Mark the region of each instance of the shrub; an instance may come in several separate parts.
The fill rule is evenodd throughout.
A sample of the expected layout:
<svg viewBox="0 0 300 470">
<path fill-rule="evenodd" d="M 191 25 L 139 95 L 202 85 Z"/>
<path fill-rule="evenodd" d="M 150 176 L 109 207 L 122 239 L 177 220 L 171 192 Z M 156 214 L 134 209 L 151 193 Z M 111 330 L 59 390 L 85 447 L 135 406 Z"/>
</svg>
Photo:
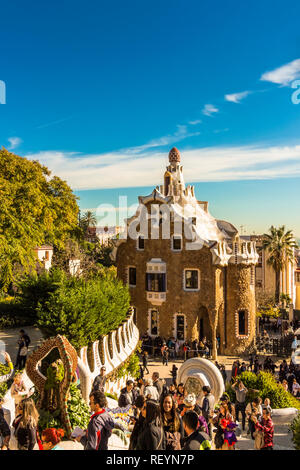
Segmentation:
<svg viewBox="0 0 300 470">
<path fill-rule="evenodd" d="M 300 410 L 300 405 L 299 401 L 288 392 L 284 390 L 283 386 L 277 382 L 272 374 L 267 372 L 260 372 L 257 376 L 251 372 L 243 372 L 239 377 L 250 392 L 247 397 L 247 402 L 251 401 L 254 397 L 259 395 L 263 400 L 266 398 L 270 398 L 272 408 L 281 408 L 294 407 Z M 234 395 L 234 392 L 228 389 L 228 394 L 229 392 L 231 399 Z"/>
<path fill-rule="evenodd" d="M 299 415 L 295 418 L 294 419 L 290 426 L 290 428 L 293 434 L 293 438 L 292 439 L 296 450 L 300 450 L 300 413 L 297 414 Z"/>
<path fill-rule="evenodd" d="M 39 305 L 38 310 L 38 325 L 46 337 L 55 336 L 58 334 L 66 336 L 73 346 L 78 350 L 82 347 L 99 339 L 100 336 L 105 335 L 112 330 L 117 328 L 126 317 L 129 307 L 129 292 L 127 286 L 123 285 L 122 281 L 115 278 L 109 273 L 105 273 L 103 276 L 85 280 L 86 279 L 74 278 L 70 279 L 62 285 L 54 292 L 50 294 L 49 299 L 43 305 Z"/>
<path fill-rule="evenodd" d="M 9 297 L 0 299 L 0 329 L 9 328 L 15 328 L 23 326 L 28 326 L 33 324 L 31 320 L 24 315 L 24 310 L 22 304 L 18 300 L 13 297 Z"/>
<path fill-rule="evenodd" d="M 0 382 L 0 398 L 3 398 L 6 393 L 8 389 L 8 383 L 6 382 Z M 0 376 L 8 374 L 10 370 L 8 367 L 0 363 Z"/>
</svg>

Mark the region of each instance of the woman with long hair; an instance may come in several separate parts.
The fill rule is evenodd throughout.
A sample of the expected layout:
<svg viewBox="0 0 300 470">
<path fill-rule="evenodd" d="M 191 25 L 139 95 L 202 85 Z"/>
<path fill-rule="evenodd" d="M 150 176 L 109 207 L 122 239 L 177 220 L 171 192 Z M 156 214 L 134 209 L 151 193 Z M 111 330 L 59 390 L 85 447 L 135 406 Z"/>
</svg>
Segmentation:
<svg viewBox="0 0 300 470">
<path fill-rule="evenodd" d="M 214 423 L 217 427 L 215 438 L 215 444 L 216 450 L 235 450 L 235 444 L 237 441 L 234 430 L 236 426 L 233 417 L 229 411 L 228 403 L 222 401 L 217 415 L 214 419 Z"/>
<path fill-rule="evenodd" d="M 27 398 L 21 401 L 19 406 L 21 413 L 19 419 L 14 421 L 15 432 L 15 436 L 17 440 L 19 450 L 33 450 L 34 447 L 37 441 L 37 431 L 39 415 L 34 403 L 31 398 Z"/>
<path fill-rule="evenodd" d="M 180 450 L 181 446 L 180 442 L 184 437 L 184 430 L 182 420 L 180 416 L 176 410 L 176 405 L 173 397 L 170 393 L 163 398 L 161 402 L 161 410 L 162 424 L 165 435 L 166 441 L 166 450 Z"/>
<path fill-rule="evenodd" d="M 156 402 L 152 400 L 145 401 L 145 403 L 141 411 L 141 413 L 145 420 L 143 428 L 138 438 L 136 446 L 136 450 L 166 450 L 166 443 L 161 419 L 161 415 L 159 406 Z"/>
<path fill-rule="evenodd" d="M 130 441 L 129 450 L 135 450 L 137 444 L 138 438 L 143 428 L 145 420 L 141 412 L 143 408 L 146 401 L 146 399 L 143 395 L 139 395 L 136 400 L 135 405 L 135 416 L 131 416 L 131 420 L 134 424 L 134 426 L 130 437 Z"/>
<path fill-rule="evenodd" d="M 41 438 L 43 449 L 44 450 L 64 450 L 59 445 L 64 435 L 64 429 L 48 428 L 42 432 Z"/>
</svg>

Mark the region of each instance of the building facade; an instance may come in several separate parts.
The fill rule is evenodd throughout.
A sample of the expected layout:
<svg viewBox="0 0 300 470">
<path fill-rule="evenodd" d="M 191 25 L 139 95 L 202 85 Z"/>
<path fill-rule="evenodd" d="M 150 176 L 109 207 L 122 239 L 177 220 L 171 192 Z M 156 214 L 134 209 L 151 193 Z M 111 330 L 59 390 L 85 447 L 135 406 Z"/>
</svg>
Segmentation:
<svg viewBox="0 0 300 470">
<path fill-rule="evenodd" d="M 207 337 L 213 343 L 213 355 L 216 356 L 217 348 L 216 337 L 220 338 L 220 353 L 233 354 L 243 351 L 252 345 L 255 337 L 256 312 L 255 299 L 255 265 L 259 259 L 254 241 L 244 241 L 240 239 L 237 229 L 228 222 L 215 219 L 208 211 L 208 202 L 196 200 L 193 186 L 185 186 L 180 152 L 174 147 L 169 154 L 169 164 L 164 174 L 164 185 L 156 187 L 150 195 L 139 198 L 139 205 L 135 215 L 127 221 L 127 236 L 117 241 L 112 255 L 116 261 L 118 275 L 129 287 L 137 325 L 141 334 L 147 331 L 152 337 L 159 336 L 166 338 L 175 337 L 182 341 Z"/>
</svg>

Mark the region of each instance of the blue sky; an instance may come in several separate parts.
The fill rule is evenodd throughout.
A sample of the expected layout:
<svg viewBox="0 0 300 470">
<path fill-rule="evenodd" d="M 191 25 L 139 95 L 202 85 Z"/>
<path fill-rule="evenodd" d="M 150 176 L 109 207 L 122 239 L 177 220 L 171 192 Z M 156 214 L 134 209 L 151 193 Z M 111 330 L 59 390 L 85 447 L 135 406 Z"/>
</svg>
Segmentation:
<svg viewBox="0 0 300 470">
<path fill-rule="evenodd" d="M 136 201 L 137 195 L 148 193 L 154 185 L 161 183 L 169 149 L 174 145 L 181 150 L 186 182 L 195 183 L 198 198 L 209 200 L 211 213 L 234 223 L 239 228 L 242 224 L 247 232 L 264 232 L 272 225 L 286 224 L 300 238 L 300 203 L 299 192 L 300 170 L 300 104 L 292 104 L 292 83 L 300 77 L 300 33 L 299 26 L 300 4 L 273 0 L 245 2 L 237 1 L 124 1 L 107 2 L 91 0 L 87 2 L 72 0 L 45 2 L 15 0 L 1 6 L 0 52 L 0 80 L 6 84 L 6 104 L 0 104 L 0 144 L 20 155 L 41 160 L 56 174 L 66 179 L 79 196 L 82 210 L 98 207 L 102 203 L 116 204 L 118 194 L 127 195 L 130 205 Z"/>
</svg>

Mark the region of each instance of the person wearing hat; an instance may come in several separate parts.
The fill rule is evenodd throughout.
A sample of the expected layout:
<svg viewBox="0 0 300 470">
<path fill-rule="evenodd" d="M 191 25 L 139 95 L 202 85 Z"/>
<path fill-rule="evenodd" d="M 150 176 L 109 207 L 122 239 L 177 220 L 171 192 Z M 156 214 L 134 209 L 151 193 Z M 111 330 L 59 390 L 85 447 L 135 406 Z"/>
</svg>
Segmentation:
<svg viewBox="0 0 300 470">
<path fill-rule="evenodd" d="M 183 404 L 184 405 L 183 409 L 181 413 L 181 417 L 183 417 L 184 416 L 186 412 L 193 411 L 197 413 L 198 417 L 198 421 L 201 429 L 203 429 L 208 435 L 208 427 L 207 423 L 205 419 L 202 415 L 201 409 L 197 403 L 196 402 L 196 398 L 195 394 L 192 393 L 187 395 L 184 399 Z"/>
<path fill-rule="evenodd" d="M 106 377 L 105 376 L 106 370 L 105 366 L 102 366 L 100 370 L 100 374 L 95 377 L 92 387 L 92 391 L 99 391 L 104 392 L 105 385 L 106 381 Z"/>
</svg>

